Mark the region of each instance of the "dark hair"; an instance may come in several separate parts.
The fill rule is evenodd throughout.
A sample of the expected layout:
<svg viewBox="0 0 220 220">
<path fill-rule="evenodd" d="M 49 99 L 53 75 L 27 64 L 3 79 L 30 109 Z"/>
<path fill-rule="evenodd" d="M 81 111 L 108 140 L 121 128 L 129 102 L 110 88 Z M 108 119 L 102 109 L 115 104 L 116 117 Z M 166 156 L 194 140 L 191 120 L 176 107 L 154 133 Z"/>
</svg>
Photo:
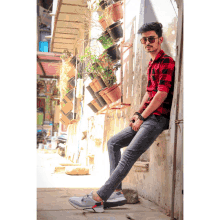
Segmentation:
<svg viewBox="0 0 220 220">
<path fill-rule="evenodd" d="M 148 31 L 155 31 L 159 38 L 160 37 L 162 36 L 163 29 L 162 31 L 163 25 L 161 23 L 157 22 L 150 22 L 152 23 L 147 23 L 143 24 L 139 30 L 138 29 L 138 34 L 140 34 L 144 33 Z"/>
</svg>

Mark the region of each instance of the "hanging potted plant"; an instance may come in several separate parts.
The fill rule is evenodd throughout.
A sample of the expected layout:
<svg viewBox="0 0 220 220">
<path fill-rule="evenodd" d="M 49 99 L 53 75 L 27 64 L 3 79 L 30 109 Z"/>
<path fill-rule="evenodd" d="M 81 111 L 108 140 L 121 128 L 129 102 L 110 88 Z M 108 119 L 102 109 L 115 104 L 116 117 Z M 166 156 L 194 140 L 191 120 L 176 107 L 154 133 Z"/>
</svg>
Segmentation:
<svg viewBox="0 0 220 220">
<path fill-rule="evenodd" d="M 116 81 L 116 77 L 112 69 L 105 68 L 103 72 L 102 71 L 101 75 L 103 79 L 103 80 L 107 86 L 107 87 L 111 87 Z"/>
<path fill-rule="evenodd" d="M 99 15 L 99 20 L 98 20 L 104 30 L 107 28 L 107 23 L 103 15 L 101 15 L 100 17 Z"/>
<path fill-rule="evenodd" d="M 96 98 L 95 94 L 93 90 L 89 84 L 86 88 L 92 96 L 94 98 Z"/>
<path fill-rule="evenodd" d="M 91 101 L 91 102 L 95 107 L 98 111 L 101 110 L 102 106 L 98 100 L 97 98 Z"/>
<path fill-rule="evenodd" d="M 115 102 L 116 101 L 121 97 L 121 93 L 120 89 L 116 83 L 116 77 L 112 69 L 105 69 L 104 73 L 102 75 L 103 79 L 105 83 L 108 87 L 108 88 L 102 90 L 101 94 L 105 93 L 111 101 L 111 102 Z"/>
<path fill-rule="evenodd" d="M 103 11 L 107 6 L 107 2 L 104 0 L 100 0 L 99 3 L 99 5 L 102 9 Z"/>
<path fill-rule="evenodd" d="M 105 88 L 100 91 L 99 92 L 99 93 L 106 102 L 107 104 L 111 104 L 112 102 L 110 98 L 109 98 L 105 92 L 106 89 L 109 89 L 107 88 Z"/>
<path fill-rule="evenodd" d="M 100 92 L 96 92 L 95 95 L 99 102 L 100 102 L 102 108 L 103 107 L 108 104 L 105 102 L 107 101 L 105 101 L 99 93 Z"/>
<path fill-rule="evenodd" d="M 112 102 L 116 102 L 120 97 L 121 99 L 121 91 L 118 85 L 116 84 L 114 85 L 106 91 L 106 93 L 108 97 Z"/>
<path fill-rule="evenodd" d="M 65 97 L 67 97 L 69 100 L 70 101 L 74 100 L 73 99 L 73 89 L 71 90 L 67 93 Z"/>
<path fill-rule="evenodd" d="M 66 75 L 70 78 L 75 77 L 75 73 L 76 71 L 74 67 L 70 66 L 66 67 L 67 71 Z"/>
<path fill-rule="evenodd" d="M 90 102 L 88 105 L 92 110 L 94 113 L 98 112 L 97 108 Z"/>
<path fill-rule="evenodd" d="M 108 27 L 107 26 L 107 30 L 112 38 L 116 41 L 117 41 L 121 38 L 123 37 L 123 30 L 121 24 L 121 23 L 122 22 L 118 21 L 114 23 Z"/>
<path fill-rule="evenodd" d="M 114 66 L 113 65 L 112 61 L 108 55 L 107 54 L 105 50 L 104 53 L 99 56 L 99 63 L 102 67 L 103 68 L 108 68 L 106 67 L 110 68 Z"/>
<path fill-rule="evenodd" d="M 101 90 L 103 88 L 106 88 L 106 86 L 104 82 L 100 76 L 97 76 L 96 79 L 97 79 L 100 86 L 99 89 L 101 86 Z"/>
<path fill-rule="evenodd" d="M 92 82 L 93 82 L 96 89 L 96 91 L 94 92 L 96 92 L 102 89 L 102 87 L 99 83 L 97 78 L 94 78 Z"/>
<path fill-rule="evenodd" d="M 104 49 L 107 49 L 113 45 L 113 40 L 110 35 L 106 30 L 105 32 L 103 32 L 101 36 L 97 39 L 102 45 Z"/>
<path fill-rule="evenodd" d="M 98 59 L 98 56 L 94 54 L 93 55 L 90 49 L 91 48 L 86 48 L 85 53 L 85 55 L 81 56 L 80 55 L 80 59 L 82 62 L 83 60 L 85 64 L 86 63 L 85 73 L 89 76 L 92 81 L 98 74 L 97 67 L 95 66 L 99 64 L 97 63 Z"/>
<path fill-rule="evenodd" d="M 69 63 L 75 67 L 76 69 L 76 62 L 78 66 L 80 62 L 76 57 L 77 56 L 73 56 L 69 62 Z"/>
<path fill-rule="evenodd" d="M 94 92 L 100 91 L 99 90 L 96 86 L 94 81 L 92 81 L 89 85 Z"/>
<path fill-rule="evenodd" d="M 123 13 L 122 2 L 118 2 L 120 1 L 117 2 L 113 4 L 108 7 L 109 14 L 110 14 L 113 21 L 116 22 L 121 19 L 123 18 Z"/>
<path fill-rule="evenodd" d="M 112 46 L 107 49 L 106 52 L 107 54 L 113 62 L 117 61 L 121 58 L 121 54 L 119 48 L 117 44 L 116 44 Z"/>
<path fill-rule="evenodd" d="M 68 84 L 73 88 L 75 87 L 75 77 L 73 77 L 68 80 Z"/>
<path fill-rule="evenodd" d="M 104 12 L 103 13 L 107 26 L 107 27 L 113 24 L 114 24 L 114 20 L 113 20 L 109 10 L 110 5 L 109 7 L 105 8 Z"/>
</svg>

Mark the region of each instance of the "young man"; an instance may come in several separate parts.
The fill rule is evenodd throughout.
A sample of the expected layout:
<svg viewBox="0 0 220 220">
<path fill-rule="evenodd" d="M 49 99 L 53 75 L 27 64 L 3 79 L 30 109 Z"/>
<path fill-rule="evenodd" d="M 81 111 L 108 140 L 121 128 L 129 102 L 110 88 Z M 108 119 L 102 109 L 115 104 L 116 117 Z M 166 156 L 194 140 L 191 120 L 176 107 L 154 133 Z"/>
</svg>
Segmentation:
<svg viewBox="0 0 220 220">
<path fill-rule="evenodd" d="M 71 197 L 69 200 L 70 204 L 77 208 L 97 212 L 104 212 L 103 201 L 108 203 L 108 205 L 123 205 L 126 201 L 126 200 L 121 191 L 122 187 L 121 183 L 139 157 L 148 149 L 158 136 L 164 129 L 168 129 L 174 86 L 174 81 L 175 63 L 173 59 L 164 53 L 164 51 L 160 48 L 163 41 L 162 32 L 162 24 L 155 22 L 144 24 L 137 33 L 142 35 L 141 41 L 146 52 L 150 54 L 151 58 L 148 66 L 147 75 L 148 83 L 146 87 L 146 92 L 138 109 L 131 118 L 129 126 L 117 134 L 110 138 L 107 144 L 108 146 L 110 165 L 110 177 L 102 187 L 96 192 L 91 192 L 90 194 L 83 197 Z M 120 149 L 127 146 L 127 147 L 121 158 Z"/>
</svg>

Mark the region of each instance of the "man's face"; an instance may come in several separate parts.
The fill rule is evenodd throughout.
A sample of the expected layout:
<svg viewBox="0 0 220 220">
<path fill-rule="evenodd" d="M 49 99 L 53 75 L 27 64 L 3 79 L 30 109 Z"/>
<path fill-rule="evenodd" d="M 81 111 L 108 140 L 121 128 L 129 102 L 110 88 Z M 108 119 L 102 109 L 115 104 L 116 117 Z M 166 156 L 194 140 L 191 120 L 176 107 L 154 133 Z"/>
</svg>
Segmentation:
<svg viewBox="0 0 220 220">
<path fill-rule="evenodd" d="M 158 36 L 155 31 L 148 31 L 144 33 L 142 33 L 142 38 L 144 37 L 151 38 L 149 39 L 154 38 L 155 38 L 153 43 L 150 43 L 149 40 L 145 41 L 145 43 L 143 45 L 145 49 L 145 51 L 149 53 L 154 52 L 156 52 L 160 50 L 161 48 L 161 44 L 163 41 L 163 37 L 158 38 Z"/>
</svg>

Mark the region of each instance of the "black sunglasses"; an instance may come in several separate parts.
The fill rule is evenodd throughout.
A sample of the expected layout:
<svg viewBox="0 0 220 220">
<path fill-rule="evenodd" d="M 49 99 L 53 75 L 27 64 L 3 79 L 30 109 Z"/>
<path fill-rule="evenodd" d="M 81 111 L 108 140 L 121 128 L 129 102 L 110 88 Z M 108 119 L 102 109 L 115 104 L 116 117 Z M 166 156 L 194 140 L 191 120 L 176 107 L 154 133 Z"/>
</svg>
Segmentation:
<svg viewBox="0 0 220 220">
<path fill-rule="evenodd" d="M 144 44 L 148 41 L 150 42 L 148 43 L 153 43 L 156 41 L 154 40 L 158 38 L 150 37 L 144 37 L 140 39 L 141 43 Z"/>
</svg>

